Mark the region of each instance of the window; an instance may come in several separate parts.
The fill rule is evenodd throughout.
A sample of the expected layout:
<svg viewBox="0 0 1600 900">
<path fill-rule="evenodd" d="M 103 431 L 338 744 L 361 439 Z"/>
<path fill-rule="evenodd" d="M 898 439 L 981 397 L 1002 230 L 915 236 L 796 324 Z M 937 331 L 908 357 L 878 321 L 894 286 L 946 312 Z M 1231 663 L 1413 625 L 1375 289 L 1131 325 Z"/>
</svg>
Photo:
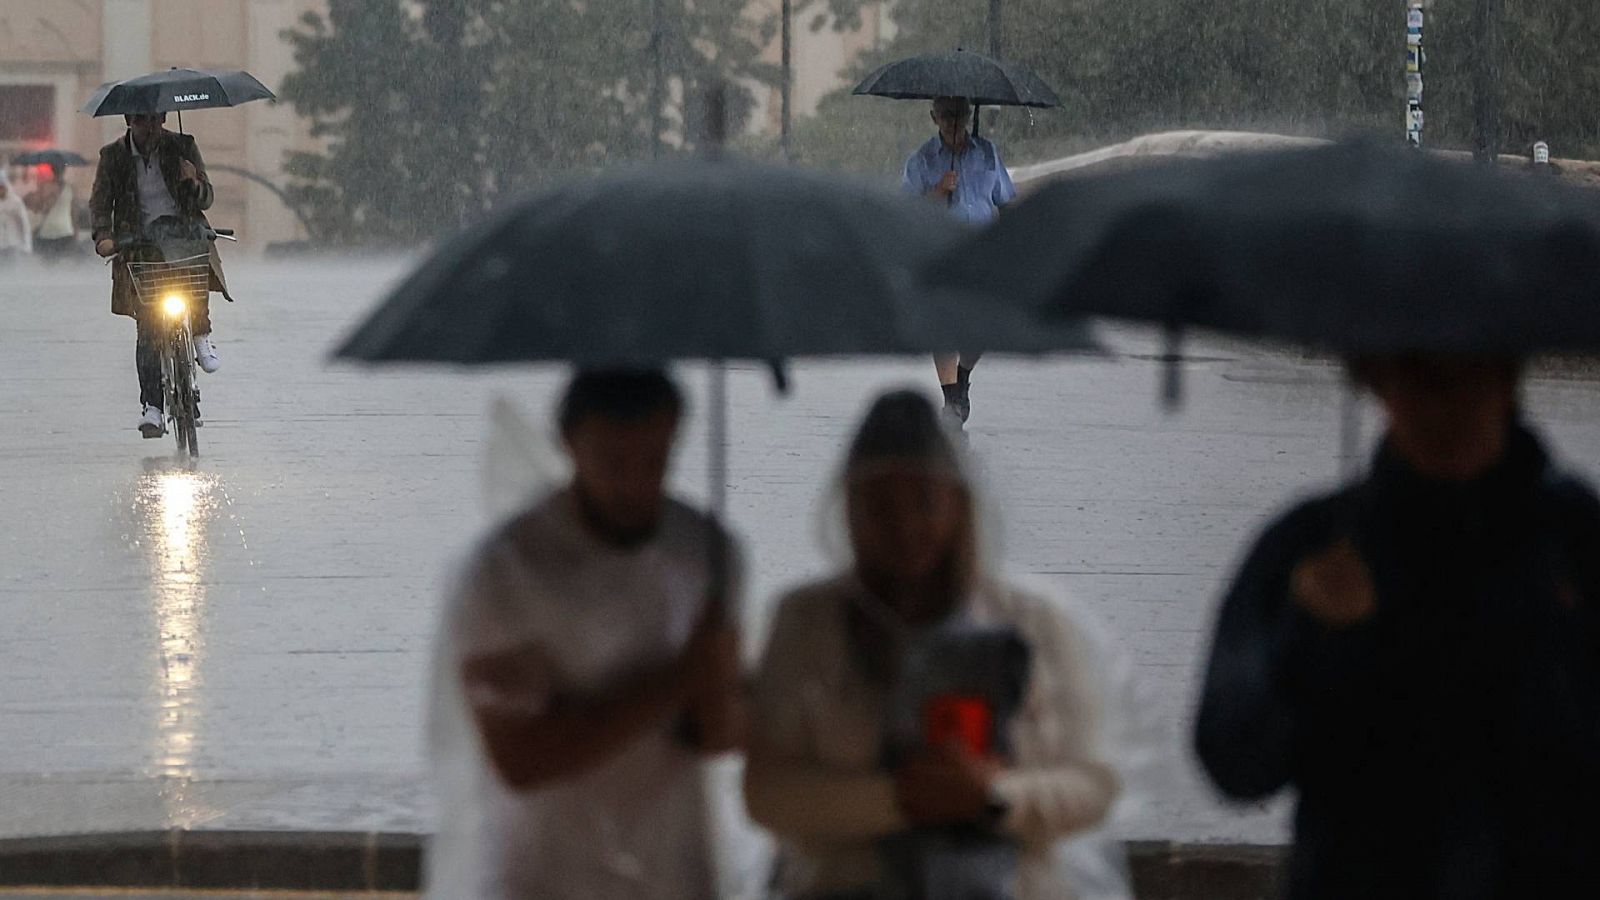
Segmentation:
<svg viewBox="0 0 1600 900">
<path fill-rule="evenodd" d="M 54 139 L 55 86 L 50 85 L 0 85 L 0 142 L 48 143 Z"/>
</svg>

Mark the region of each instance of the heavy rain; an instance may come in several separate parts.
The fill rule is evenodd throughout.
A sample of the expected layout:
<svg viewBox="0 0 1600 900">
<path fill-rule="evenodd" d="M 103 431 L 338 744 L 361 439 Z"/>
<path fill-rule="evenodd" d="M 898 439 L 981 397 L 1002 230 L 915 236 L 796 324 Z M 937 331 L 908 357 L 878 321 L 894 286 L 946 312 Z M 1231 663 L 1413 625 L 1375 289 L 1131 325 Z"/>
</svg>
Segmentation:
<svg viewBox="0 0 1600 900">
<path fill-rule="evenodd" d="M 1600 20 L 1579 0 L 1314 0 L 587 0 L 4 0 L 0 14 L 0 440 L 0 894 L 293 890 L 439 897 L 1206 897 L 1509 896 L 1545 878 L 1552 896 L 1593 891 L 1600 875 L 1567 851 L 1595 833 L 1561 804 L 1594 798 L 1600 733 L 1569 714 L 1600 695 L 1600 524 L 1584 481 L 1600 477 L 1600 69 Z M 735 550 L 632 496 L 652 419 L 679 409 L 665 491 L 725 524 Z M 1028 648 L 1017 684 L 992 671 L 894 713 L 922 647 L 945 682 L 998 633 Z M 949 553 L 950 605 L 921 620 L 939 578 L 893 568 L 937 536 L 945 487 L 967 512 Z M 1329 498 L 1329 534 L 1266 530 L 1302 501 Z M 792 622 L 827 590 L 840 592 L 839 641 Z M 1524 468 L 1558 511 L 1502 496 Z M 1477 432 L 1468 400 L 1504 388 L 1504 409 Z M 488 578 L 507 546 L 524 557 L 516 579 Z M 1230 632 L 1257 600 L 1271 626 Z M 673 794 L 680 768 L 707 797 Z"/>
</svg>

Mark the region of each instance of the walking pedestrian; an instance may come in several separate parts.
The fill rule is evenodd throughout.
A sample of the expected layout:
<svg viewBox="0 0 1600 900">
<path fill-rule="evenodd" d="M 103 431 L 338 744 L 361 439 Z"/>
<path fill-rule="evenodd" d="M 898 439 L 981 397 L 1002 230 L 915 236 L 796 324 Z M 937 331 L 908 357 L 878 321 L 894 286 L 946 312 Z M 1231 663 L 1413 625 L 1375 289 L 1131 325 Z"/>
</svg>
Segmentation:
<svg viewBox="0 0 1600 900">
<path fill-rule="evenodd" d="M 17 257 L 32 254 L 32 229 L 27 209 L 21 197 L 12 186 L 6 172 L 0 168 L 0 263 L 14 261 Z"/>
<path fill-rule="evenodd" d="M 38 220 L 34 241 L 35 250 L 42 258 L 59 259 L 71 254 L 76 248 L 79 237 L 79 230 L 75 219 L 76 197 L 73 186 L 65 180 L 65 167 L 58 164 L 51 164 L 51 177 L 40 185 L 28 198 L 30 209 Z"/>
<path fill-rule="evenodd" d="M 849 451 L 841 478 L 851 560 L 843 571 L 790 593 L 780 602 L 755 689 L 745 788 L 749 812 L 786 844 L 780 868 L 785 896 L 831 898 L 891 896 L 1048 899 L 1074 895 L 1057 852 L 1064 838 L 1101 823 L 1120 788 L 1110 763 L 1097 680 L 1106 670 L 1092 661 L 1087 633 L 1061 604 L 991 576 L 982 562 L 972 486 L 934 406 L 913 392 L 885 394 L 872 406 Z M 921 689 L 959 669 L 968 674 L 931 695 Z M 1019 660 L 1003 637 L 1021 646 L 1020 672 L 1010 669 Z"/>
<path fill-rule="evenodd" d="M 1287 889 L 1290 898 L 1476 898 L 1600 896 L 1593 851 L 1600 842 L 1600 653 L 1600 503 L 1588 486 L 1561 471 L 1519 414 L 1519 361 L 1400 355 L 1360 360 L 1351 370 L 1377 396 L 1388 427 L 1369 476 L 1346 488 L 1300 505 L 1271 525 L 1253 547 L 1223 602 L 1195 732 L 1198 755 L 1217 786 L 1236 799 L 1261 800 L 1291 785 L 1299 795 Z"/>
<path fill-rule="evenodd" d="M 737 637 L 720 605 L 710 604 L 712 541 L 724 544 L 726 560 L 738 561 L 733 542 L 714 521 L 665 495 L 664 484 L 683 406 L 678 388 L 658 371 L 587 371 L 570 381 L 559 419 L 573 471 L 571 481 L 495 531 L 474 554 L 448 610 L 437 677 L 434 757 L 440 772 L 442 823 L 428 857 L 428 895 L 443 900 L 512 900 L 516 898 L 696 898 L 717 896 L 716 842 L 728 832 L 706 800 L 705 761 L 742 746 L 743 708 Z M 737 596 L 737 566 L 728 595 Z"/>
<path fill-rule="evenodd" d="M 943 97 L 933 101 L 931 115 L 938 133 L 915 151 L 905 162 L 901 189 L 911 194 L 946 204 L 951 213 L 963 221 L 981 226 L 996 219 L 1000 209 L 1014 200 L 1017 193 L 997 147 L 990 141 L 970 132 L 974 109 L 966 98 Z M 936 370 L 944 397 L 944 412 L 962 427 L 971 416 L 970 377 L 982 352 L 966 350 L 934 357 Z"/>
</svg>

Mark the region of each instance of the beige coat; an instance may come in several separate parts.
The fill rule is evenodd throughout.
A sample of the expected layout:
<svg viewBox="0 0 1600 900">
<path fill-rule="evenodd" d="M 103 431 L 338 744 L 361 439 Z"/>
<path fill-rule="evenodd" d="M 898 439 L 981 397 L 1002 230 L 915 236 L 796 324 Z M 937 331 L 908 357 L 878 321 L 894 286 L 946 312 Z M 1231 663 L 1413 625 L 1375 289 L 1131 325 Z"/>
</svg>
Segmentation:
<svg viewBox="0 0 1600 900">
<path fill-rule="evenodd" d="M 877 768 L 884 691 L 852 666 L 843 617 L 852 592 L 860 590 L 853 579 L 843 578 L 803 588 L 782 600 L 757 682 L 745 792 L 751 817 L 786 840 L 788 892 L 854 889 L 872 884 L 878 874 L 874 840 L 907 826 L 896 806 L 891 778 Z M 1072 897 L 1071 887 L 1050 857 L 1056 841 L 1102 822 L 1117 794 L 1118 782 L 1099 745 L 1099 715 L 1088 673 L 1081 670 L 1082 640 L 1064 609 L 1049 600 L 1003 584 L 980 590 L 970 610 L 977 622 L 1013 625 L 1033 649 L 1029 693 L 1011 731 L 1015 760 L 994 786 L 1011 810 L 1002 826 L 1024 843 L 1019 888 L 1021 900 Z"/>
</svg>

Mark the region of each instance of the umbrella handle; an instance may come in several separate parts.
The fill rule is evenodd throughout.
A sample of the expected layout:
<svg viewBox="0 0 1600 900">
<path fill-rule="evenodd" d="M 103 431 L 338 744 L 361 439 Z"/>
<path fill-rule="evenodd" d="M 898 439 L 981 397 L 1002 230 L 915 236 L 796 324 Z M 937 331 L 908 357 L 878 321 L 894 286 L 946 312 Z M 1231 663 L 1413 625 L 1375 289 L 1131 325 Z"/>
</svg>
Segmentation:
<svg viewBox="0 0 1600 900">
<path fill-rule="evenodd" d="M 709 376 L 708 431 L 708 495 L 711 519 L 717 529 L 724 528 L 727 511 L 727 411 L 728 404 L 726 363 L 720 359 L 711 361 Z M 730 562 L 725 544 L 718 533 L 713 532 L 708 548 L 709 585 L 707 602 L 714 615 L 730 621 L 729 572 Z"/>
<path fill-rule="evenodd" d="M 951 160 L 949 171 L 955 172 L 957 168 L 957 158 L 954 148 L 950 148 Z M 947 208 L 952 208 L 955 201 L 955 192 L 953 189 L 947 196 Z"/>
</svg>

